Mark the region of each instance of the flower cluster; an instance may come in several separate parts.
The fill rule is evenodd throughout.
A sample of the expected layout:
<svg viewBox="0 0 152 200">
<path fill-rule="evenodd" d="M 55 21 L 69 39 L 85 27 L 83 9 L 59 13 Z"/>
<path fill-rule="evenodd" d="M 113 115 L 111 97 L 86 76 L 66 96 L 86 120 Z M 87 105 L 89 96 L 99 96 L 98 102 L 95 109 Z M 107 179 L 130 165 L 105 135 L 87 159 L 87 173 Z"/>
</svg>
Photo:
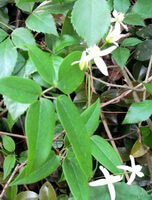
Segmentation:
<svg viewBox="0 0 152 200">
<path fill-rule="evenodd" d="M 102 167 L 101 165 L 99 168 L 101 170 L 105 177 L 105 179 L 100 179 L 96 181 L 90 182 L 89 185 L 92 186 L 100 186 L 107 185 L 108 187 L 109 192 L 110 194 L 111 200 L 115 200 L 116 196 L 115 188 L 114 187 L 113 183 L 115 183 L 121 181 L 123 178 L 123 176 L 117 175 L 118 176 L 110 175 L 110 174 L 107 170 L 107 169 Z M 132 183 L 134 180 L 137 174 L 138 177 L 142 177 L 144 176 L 143 172 L 141 172 L 142 167 L 139 165 L 135 165 L 135 161 L 133 156 L 132 155 L 129 156 L 131 161 L 131 166 L 132 167 L 123 165 L 117 166 L 117 168 L 125 170 L 129 172 L 131 172 L 131 173 L 130 177 L 127 183 L 128 185 L 132 184 Z"/>
<path fill-rule="evenodd" d="M 121 34 L 122 29 L 121 26 L 126 30 L 128 30 L 127 26 L 122 22 L 124 19 L 124 15 L 123 13 L 119 13 L 115 10 L 114 9 L 113 14 L 114 18 L 111 18 L 111 22 L 115 22 L 115 25 L 110 27 L 109 33 L 108 33 L 106 38 L 105 39 L 105 44 L 103 45 L 110 43 L 114 44 L 114 45 L 106 49 L 102 50 L 96 45 L 92 46 L 88 48 L 84 51 L 83 52 L 80 60 L 78 61 L 73 62 L 72 65 L 80 63 L 79 64 L 79 66 L 81 70 L 88 68 L 90 60 L 94 60 L 94 62 L 100 71 L 102 73 L 106 76 L 108 76 L 108 72 L 106 64 L 102 58 L 101 57 L 109 54 L 119 46 L 118 44 L 118 40 L 119 40 L 122 38 L 127 36 L 129 34 Z"/>
</svg>

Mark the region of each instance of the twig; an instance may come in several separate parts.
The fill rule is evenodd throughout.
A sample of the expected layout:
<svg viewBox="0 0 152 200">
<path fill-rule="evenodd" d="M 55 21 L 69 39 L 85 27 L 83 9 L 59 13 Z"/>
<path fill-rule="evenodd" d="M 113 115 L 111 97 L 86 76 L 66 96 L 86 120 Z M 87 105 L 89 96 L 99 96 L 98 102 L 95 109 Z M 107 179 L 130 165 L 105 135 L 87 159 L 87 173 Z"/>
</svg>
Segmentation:
<svg viewBox="0 0 152 200">
<path fill-rule="evenodd" d="M 9 178 L 2 191 L 0 195 L 0 200 L 1 200 L 4 195 L 6 190 L 8 187 L 14 176 L 19 170 L 20 169 L 26 164 L 26 161 L 20 165 L 17 165 Z"/>
<path fill-rule="evenodd" d="M 22 135 L 15 134 L 4 132 L 2 132 L 1 130 L 0 135 L 5 135 L 9 136 L 14 137 L 25 139 L 26 139 L 26 136 L 22 136 Z"/>
<path fill-rule="evenodd" d="M 122 159 L 116 145 L 114 141 L 111 133 L 105 118 L 103 113 L 101 111 L 100 117 L 101 115 L 102 124 L 103 122 L 104 127 L 109 139 L 110 139 L 110 141 L 113 147 L 117 153 L 120 158 L 120 159 L 122 162 L 123 163 Z M 125 173 L 126 179 L 129 180 L 129 178 L 128 174 Z"/>
<path fill-rule="evenodd" d="M 138 131 L 134 131 L 132 132 L 127 134 L 120 137 L 115 138 L 111 139 L 105 139 L 108 141 L 115 141 L 120 140 L 127 137 L 136 133 Z"/>
</svg>

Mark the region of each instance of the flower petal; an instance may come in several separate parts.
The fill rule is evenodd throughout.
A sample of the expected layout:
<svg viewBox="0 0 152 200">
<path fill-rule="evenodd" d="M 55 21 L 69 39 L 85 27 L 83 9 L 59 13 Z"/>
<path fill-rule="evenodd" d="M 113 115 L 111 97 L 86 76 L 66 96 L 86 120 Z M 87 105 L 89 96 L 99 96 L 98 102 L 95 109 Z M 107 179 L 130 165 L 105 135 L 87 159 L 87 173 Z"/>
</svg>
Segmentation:
<svg viewBox="0 0 152 200">
<path fill-rule="evenodd" d="M 113 184 L 108 184 L 109 193 L 110 193 L 111 200 L 115 200 L 116 196 L 116 194 L 115 189 Z"/>
<path fill-rule="evenodd" d="M 128 31 L 128 26 L 121 22 L 120 23 L 125 30 Z"/>
<path fill-rule="evenodd" d="M 124 165 L 121 165 L 117 166 L 117 168 L 129 171 L 129 172 L 133 172 L 133 171 L 132 167 L 131 167 Z"/>
<path fill-rule="evenodd" d="M 109 54 L 118 47 L 114 45 L 106 49 L 100 51 L 100 56 L 104 56 Z"/>
<path fill-rule="evenodd" d="M 89 183 L 90 186 L 100 186 L 107 185 L 108 184 L 106 179 L 98 179 L 100 180 L 94 181 Z"/>
<path fill-rule="evenodd" d="M 101 57 L 98 57 L 94 58 L 94 61 L 98 68 L 101 72 L 102 73 L 106 76 L 108 76 L 108 72 L 107 67 L 105 63 Z"/>
<path fill-rule="evenodd" d="M 135 168 L 135 160 L 133 156 L 131 154 L 129 157 L 131 161 L 131 164 L 132 168 Z"/>
<path fill-rule="evenodd" d="M 123 178 L 124 177 L 119 175 L 115 176 L 112 175 L 112 182 L 115 183 L 121 181 Z"/>
<path fill-rule="evenodd" d="M 110 23 L 111 21 L 111 23 L 116 21 L 115 18 L 111 18 Z"/>
<path fill-rule="evenodd" d="M 144 175 L 144 173 L 139 171 L 138 173 L 137 171 L 136 175 L 139 177 L 143 177 Z"/>
<path fill-rule="evenodd" d="M 112 13 L 112 15 L 116 18 L 117 18 L 119 14 L 118 13 L 115 9 L 114 9 Z"/>
<path fill-rule="evenodd" d="M 136 176 L 136 174 L 134 173 L 132 173 L 127 183 L 128 185 L 132 184 L 132 183 L 134 180 Z"/>
</svg>

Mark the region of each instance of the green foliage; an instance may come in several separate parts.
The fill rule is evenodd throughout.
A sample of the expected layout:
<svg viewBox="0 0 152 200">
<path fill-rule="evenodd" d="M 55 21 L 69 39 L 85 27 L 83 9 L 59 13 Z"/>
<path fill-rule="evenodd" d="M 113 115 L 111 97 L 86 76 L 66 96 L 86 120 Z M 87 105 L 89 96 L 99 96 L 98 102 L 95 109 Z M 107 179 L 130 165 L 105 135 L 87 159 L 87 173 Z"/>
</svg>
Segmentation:
<svg viewBox="0 0 152 200">
<path fill-rule="evenodd" d="M 15 155 L 13 154 L 9 154 L 11 155 L 6 156 L 3 164 L 4 174 L 3 179 L 5 180 L 7 176 L 11 173 L 11 171 L 15 164 L 16 160 Z"/>
<path fill-rule="evenodd" d="M 124 22 L 127 24 L 136 25 L 141 26 L 145 26 L 145 25 L 141 16 L 142 15 L 132 13 L 131 14 L 127 14 L 125 17 Z"/>
<path fill-rule="evenodd" d="M 57 199 L 56 194 L 52 186 L 49 182 L 45 182 L 42 186 L 39 193 L 39 199 L 42 200 L 47 200 L 51 199 L 52 200 L 56 200 Z"/>
<path fill-rule="evenodd" d="M 142 42 L 142 41 L 136 38 L 131 37 L 129 38 L 124 39 L 124 40 L 121 45 L 122 46 L 126 46 L 126 47 L 130 46 L 134 46 Z"/>
<path fill-rule="evenodd" d="M 128 49 L 126 48 L 118 47 L 117 49 L 112 52 L 112 56 L 118 64 L 119 65 L 123 68 L 125 65 L 129 57 L 130 53 Z"/>
<path fill-rule="evenodd" d="M 133 8 L 133 12 L 134 12 L 141 15 L 143 18 L 151 18 L 152 16 L 152 1 L 150 0 L 145 0 L 147 1 L 143 0 L 137 0 L 137 1 Z"/>
<path fill-rule="evenodd" d="M 126 13 L 130 6 L 130 1 L 128 0 L 114 0 L 114 9 L 118 11 L 119 12 Z"/>
<path fill-rule="evenodd" d="M 15 150 L 15 145 L 14 140 L 10 137 L 6 135 L 2 135 L 2 143 L 4 147 L 7 151 L 12 152 Z"/>
<path fill-rule="evenodd" d="M 150 59 L 152 51 L 152 40 L 146 40 L 148 41 L 143 41 L 143 42 L 137 45 L 135 54 L 135 58 L 140 61 L 144 61 Z"/>
</svg>

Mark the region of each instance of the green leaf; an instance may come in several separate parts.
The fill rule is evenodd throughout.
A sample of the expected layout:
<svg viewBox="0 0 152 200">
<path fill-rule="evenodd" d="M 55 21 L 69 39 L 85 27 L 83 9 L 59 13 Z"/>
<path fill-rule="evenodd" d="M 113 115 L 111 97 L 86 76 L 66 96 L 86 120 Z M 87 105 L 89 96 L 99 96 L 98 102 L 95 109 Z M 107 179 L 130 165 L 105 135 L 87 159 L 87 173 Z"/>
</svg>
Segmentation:
<svg viewBox="0 0 152 200">
<path fill-rule="evenodd" d="M 152 84 L 150 83 L 143 83 L 143 84 L 146 88 L 149 93 L 152 94 Z"/>
<path fill-rule="evenodd" d="M 8 155 L 7 158 L 6 156 L 3 164 L 4 174 L 3 179 L 5 180 L 7 177 L 11 172 L 11 171 L 15 164 L 16 160 L 15 155 L 13 154 Z"/>
<path fill-rule="evenodd" d="M 69 35 L 63 35 L 58 38 L 57 39 L 53 47 L 53 51 L 56 52 L 57 52 L 63 49 L 68 46 L 74 45 L 75 44 L 79 42 L 73 37 Z"/>
<path fill-rule="evenodd" d="M 142 61 L 149 60 L 152 54 L 152 40 L 147 40 L 145 41 L 144 41 L 141 43 L 137 45 L 135 52 L 135 58 L 140 61 Z"/>
<path fill-rule="evenodd" d="M 82 118 L 84 123 L 90 137 L 93 133 L 94 133 L 97 128 L 99 124 L 100 108 L 100 100 L 98 99 L 97 101 L 84 111 L 81 115 Z"/>
<path fill-rule="evenodd" d="M 144 22 L 140 15 L 132 13 L 131 14 L 127 14 L 124 19 L 123 21 L 128 24 L 130 25 L 145 26 Z"/>
<path fill-rule="evenodd" d="M 136 185 L 130 186 L 123 182 L 119 183 L 116 183 L 114 184 L 116 192 L 116 199 L 119 200 L 130 200 L 130 196 L 132 200 L 151 200 L 150 194 L 149 196 L 146 191 L 139 186 Z M 110 194 L 109 194 L 107 185 L 103 186 L 97 187 L 89 187 L 90 195 L 89 200 L 110 200 Z"/>
<path fill-rule="evenodd" d="M 144 144 L 145 144 L 152 149 L 152 132 L 149 127 L 143 126 L 141 126 L 140 129 L 141 133 L 143 137 Z"/>
<path fill-rule="evenodd" d="M 0 4 L 0 8 L 6 5 L 9 1 L 10 0 L 1 0 Z"/>
<path fill-rule="evenodd" d="M 25 177 L 26 173 L 26 167 L 24 168 L 16 178 L 16 179 L 12 181 L 10 185 L 12 186 L 13 185 L 17 185 L 28 184 L 35 183 L 45 178 L 55 171 L 58 166 L 59 166 L 60 162 L 60 158 L 58 156 L 57 157 L 53 151 L 51 151 L 49 156 L 47 160 L 43 165 L 38 168 L 33 172 L 30 174 L 28 175 L 30 176 Z"/>
<path fill-rule="evenodd" d="M 125 65 L 129 57 L 130 53 L 128 49 L 126 48 L 119 47 L 112 52 L 112 56 L 118 64 L 119 65 L 123 68 Z"/>
<path fill-rule="evenodd" d="M 24 11 L 29 12 L 31 13 L 33 9 L 35 2 L 36 1 L 31 2 L 33 1 L 30 2 L 22 0 L 15 0 L 16 4 L 16 6 L 20 9 Z"/>
<path fill-rule="evenodd" d="M 39 192 L 39 200 L 57 200 L 56 194 L 53 187 L 52 186 L 49 182 L 45 182 L 42 186 Z"/>
<path fill-rule="evenodd" d="M 98 0 L 77 0 L 75 4 L 73 9 L 72 16 L 72 23 L 75 29 L 80 36 L 86 41 L 89 46 L 93 45 L 98 42 L 100 41 L 100 40 L 106 33 L 107 32 L 110 25 L 110 10 L 106 0 L 102 0 L 102 2 Z"/>
<path fill-rule="evenodd" d="M 28 163 L 26 168 L 27 172 L 27 176 L 31 173 L 35 171 L 37 169 L 43 164 L 44 164 L 48 157 L 50 153 L 50 151 L 52 144 L 54 132 L 55 120 L 55 114 L 54 107 L 51 101 L 46 99 L 42 99 L 39 101 L 37 101 L 31 105 L 26 116 L 25 127 L 27 139 L 28 151 Z"/>
<path fill-rule="evenodd" d="M 0 70 L 1 74 L 0 72 L 0 77 L 3 77 L 11 75 L 14 69 L 15 65 L 17 61 L 17 52 L 15 48 L 14 47 L 14 46 L 9 38 L 8 38 L 0 44 Z"/>
<path fill-rule="evenodd" d="M 32 30 L 38 32 L 46 33 L 56 35 L 58 35 L 55 24 L 54 20 L 51 14 L 44 12 L 37 11 L 39 12 L 34 12 L 27 18 L 25 22 L 27 27 Z"/>
<path fill-rule="evenodd" d="M 114 9 L 118 11 L 119 12 L 126 13 L 130 6 L 130 1 L 128 0 L 114 0 Z"/>
<path fill-rule="evenodd" d="M 75 199 L 80 200 L 88 200 L 88 186 L 86 178 L 81 170 L 81 169 L 78 164 L 76 159 L 74 158 L 70 158 L 66 157 L 63 162 L 63 169 L 66 180 Z"/>
<path fill-rule="evenodd" d="M 28 2 L 43 2 L 45 0 L 16 0 L 17 4 L 20 4 Z"/>
<path fill-rule="evenodd" d="M 151 18 L 152 16 L 152 1 L 150 0 L 145 0 L 147 1 L 143 0 L 137 0 L 134 6 L 133 7 L 132 12 L 139 14 L 144 18 Z"/>
<path fill-rule="evenodd" d="M 37 69 L 42 78 L 48 83 L 52 85 L 53 85 L 53 84 L 55 77 L 55 71 L 54 66 L 51 59 L 51 56 L 47 53 L 43 51 L 36 46 L 30 45 L 25 45 L 28 47 L 29 51 L 29 56 L 33 63 Z"/>
<path fill-rule="evenodd" d="M 13 120 L 17 120 L 28 108 L 30 104 L 23 104 L 12 101 L 10 98 L 4 96 L 4 103 L 6 106 L 6 107 L 8 110 Z"/>
<path fill-rule="evenodd" d="M 15 143 L 13 139 L 9 136 L 5 135 L 0 136 L 2 137 L 2 143 L 4 147 L 7 151 L 12 152 L 15 150 Z"/>
<path fill-rule="evenodd" d="M 13 43 L 17 46 L 21 46 L 25 44 L 33 44 L 33 45 L 35 44 L 35 40 L 31 32 L 26 28 L 25 28 L 21 27 L 23 28 L 18 28 L 13 31 L 12 34 L 12 39 Z"/>
<path fill-rule="evenodd" d="M 0 94 L 4 95 L 12 99 L 13 101 L 21 103 L 31 103 L 35 101 L 41 94 L 42 91 L 40 86 L 35 82 L 32 80 L 19 77 L 15 76 L 11 76 L 9 77 L 1 78 L 0 81 Z"/>
<path fill-rule="evenodd" d="M 74 52 L 70 54 L 65 58 L 64 59 L 60 66 L 59 71 L 59 77 L 57 86 L 60 90 L 66 94 L 69 94 L 76 90 L 78 87 L 82 82 L 84 78 L 85 71 L 80 70 L 79 64 L 71 65 L 74 61 L 80 60 L 81 56 L 81 52 L 77 51 Z"/>
<path fill-rule="evenodd" d="M 120 159 L 118 155 L 114 149 L 112 147 L 106 140 L 101 137 L 97 135 L 95 135 L 91 137 L 92 149 L 92 154 L 96 159 L 99 162 L 110 171 L 115 174 L 117 173 L 121 173 L 122 171 L 117 168 L 117 166 L 122 164 Z"/>
<path fill-rule="evenodd" d="M 123 124 L 129 124 L 141 122 L 147 120 L 152 114 L 152 100 L 148 100 L 138 103 L 134 103 L 131 105 L 123 122 Z"/>
<path fill-rule="evenodd" d="M 16 186 L 11 186 L 7 188 L 6 193 L 6 197 L 10 200 L 14 200 L 16 196 L 18 191 L 18 187 Z"/>
<path fill-rule="evenodd" d="M 38 194 L 32 191 L 26 191 L 24 192 L 20 192 L 16 197 L 14 200 L 38 200 Z"/>
<path fill-rule="evenodd" d="M 0 29 L 0 42 L 2 42 L 8 35 L 4 30 Z"/>
<path fill-rule="evenodd" d="M 70 99 L 68 97 L 64 96 L 60 96 L 57 100 L 57 112 L 61 122 L 65 130 L 69 140 L 71 144 L 75 155 L 82 170 L 86 176 L 87 178 L 91 176 L 92 167 L 91 152 L 91 146 L 88 134 L 84 124 L 77 109 Z"/>
<path fill-rule="evenodd" d="M 132 37 L 124 39 L 122 43 L 121 42 L 121 46 L 134 46 L 142 42 L 143 41 L 136 38 Z"/>
<path fill-rule="evenodd" d="M 136 32 L 136 35 L 142 38 L 147 39 L 152 39 L 152 24 L 149 24 L 149 25 L 143 28 Z"/>
</svg>

